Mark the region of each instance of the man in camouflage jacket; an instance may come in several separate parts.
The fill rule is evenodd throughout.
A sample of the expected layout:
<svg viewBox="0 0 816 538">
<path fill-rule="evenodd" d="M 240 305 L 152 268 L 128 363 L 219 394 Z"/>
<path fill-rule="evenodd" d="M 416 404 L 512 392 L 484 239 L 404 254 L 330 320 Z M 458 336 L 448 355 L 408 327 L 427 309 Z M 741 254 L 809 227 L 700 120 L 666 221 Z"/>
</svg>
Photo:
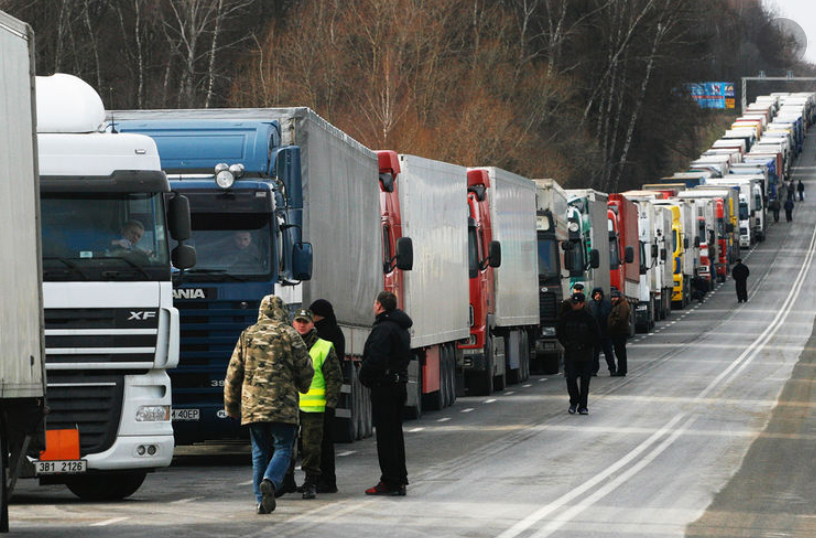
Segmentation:
<svg viewBox="0 0 816 538">
<path fill-rule="evenodd" d="M 308 392 L 314 373 L 311 358 L 301 337 L 288 322 L 288 314 L 282 299 L 269 294 L 260 303 L 258 322 L 241 333 L 229 363 L 224 389 L 225 409 L 228 416 L 241 419 L 241 425 L 249 425 L 252 444 L 253 482 L 258 514 L 271 513 L 275 507 L 275 490 L 279 489 L 289 464 L 299 416 L 298 392 Z M 270 458 L 274 444 L 274 455 Z"/>
</svg>

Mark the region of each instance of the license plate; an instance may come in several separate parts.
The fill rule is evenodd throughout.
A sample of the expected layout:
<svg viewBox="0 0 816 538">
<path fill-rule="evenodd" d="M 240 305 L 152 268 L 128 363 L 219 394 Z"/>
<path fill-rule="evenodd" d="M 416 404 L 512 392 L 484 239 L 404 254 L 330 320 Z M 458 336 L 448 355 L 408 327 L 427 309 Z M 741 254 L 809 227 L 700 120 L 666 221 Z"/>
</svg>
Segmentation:
<svg viewBox="0 0 816 538">
<path fill-rule="evenodd" d="M 65 460 L 49 461 L 35 460 L 34 462 L 36 475 L 55 474 L 70 474 L 83 473 L 87 472 L 87 460 Z"/>
<path fill-rule="evenodd" d="M 173 421 L 198 421 L 200 418 L 200 409 L 173 409 L 171 415 Z"/>
</svg>

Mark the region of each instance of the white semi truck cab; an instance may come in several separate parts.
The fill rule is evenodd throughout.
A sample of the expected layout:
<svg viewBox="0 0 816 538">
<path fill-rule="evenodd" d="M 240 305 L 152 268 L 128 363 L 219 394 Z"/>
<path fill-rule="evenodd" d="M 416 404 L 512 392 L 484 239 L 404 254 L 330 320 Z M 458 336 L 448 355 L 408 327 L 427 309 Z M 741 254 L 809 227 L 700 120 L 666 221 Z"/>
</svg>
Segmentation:
<svg viewBox="0 0 816 538">
<path fill-rule="evenodd" d="M 105 132 L 105 111 L 98 94 L 80 79 L 66 75 L 37 78 L 37 102 L 42 232 L 43 288 L 47 385 L 46 451 L 33 459 L 32 472 L 43 483 L 64 483 L 78 496 L 88 499 L 118 499 L 136 492 L 149 471 L 170 465 L 174 444 L 171 416 L 171 387 L 167 371 L 179 362 L 179 317 L 173 305 L 171 274 L 195 264 L 195 251 L 183 244 L 169 253 L 170 236 L 183 241 L 189 234 L 189 206 L 185 198 L 174 195 L 161 168 L 155 142 L 146 136 Z M 49 433 L 73 431 L 68 437 Z"/>
</svg>

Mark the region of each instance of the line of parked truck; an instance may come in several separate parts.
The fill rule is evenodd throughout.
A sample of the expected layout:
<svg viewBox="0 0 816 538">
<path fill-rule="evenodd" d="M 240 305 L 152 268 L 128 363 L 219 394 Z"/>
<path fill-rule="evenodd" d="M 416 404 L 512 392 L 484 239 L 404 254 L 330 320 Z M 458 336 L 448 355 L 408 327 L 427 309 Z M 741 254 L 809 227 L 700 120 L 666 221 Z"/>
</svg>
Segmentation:
<svg viewBox="0 0 816 538">
<path fill-rule="evenodd" d="M 346 337 L 343 395 L 336 416 L 336 439 L 349 442 L 372 434 L 371 409 L 356 374 L 373 317 L 371 304 L 380 289 L 392 290 L 414 322 L 406 415 L 451 406 L 460 395 L 486 395 L 528 378 L 531 372 L 558 373 L 563 353 L 554 334 L 561 303 L 574 284 L 623 292 L 632 306 L 631 333 L 650 330 L 656 322 L 690 302 L 694 280 L 725 279 L 739 250 L 765 238 L 767 201 L 775 196 L 816 115 L 813 94 L 777 94 L 757 99 L 714 146 L 684 171 L 633 191 L 609 194 L 590 189 L 565 189 L 550 179 L 531 179 L 491 166 L 466 167 L 393 151 L 368 149 L 307 108 L 105 111 L 98 94 L 81 80 L 65 75 L 33 78 L 30 28 L 0 13 L 0 37 L 11 61 L 4 63 L 4 105 L 23 121 L 5 122 L 0 140 L 8 177 L 23 179 L 33 191 L 9 188 L 1 201 L 35 216 L 1 226 L 2 247 L 20 251 L 18 233 L 30 233 L 34 255 L 20 258 L 2 283 L 3 409 L 0 426 L 3 472 L 2 502 L 16 477 L 37 477 L 42 483 L 64 483 L 82 498 L 123 498 L 137 490 L 147 472 L 170 464 L 174 445 L 240 437 L 246 433 L 223 413 L 223 379 L 238 333 L 256 321 L 260 298 L 274 292 L 295 309 L 320 298 L 330 300 Z M 12 307 L 16 317 L 40 328 L 10 332 Z M 119 233 L 136 222 L 141 237 L 124 243 Z M 10 402 L 17 375 L 22 399 Z M 6 301 L 13 291 L 27 293 L 24 301 Z M 11 364 L 26 370 L 12 375 Z"/>
</svg>

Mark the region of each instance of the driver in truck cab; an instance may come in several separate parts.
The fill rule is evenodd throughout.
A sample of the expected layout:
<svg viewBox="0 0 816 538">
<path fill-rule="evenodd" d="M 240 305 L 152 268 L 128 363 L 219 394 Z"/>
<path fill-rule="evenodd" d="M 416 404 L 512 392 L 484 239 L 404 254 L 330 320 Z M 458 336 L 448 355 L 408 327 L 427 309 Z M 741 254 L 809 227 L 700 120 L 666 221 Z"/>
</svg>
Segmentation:
<svg viewBox="0 0 816 538">
<path fill-rule="evenodd" d="M 120 229 L 121 238 L 113 240 L 110 245 L 113 247 L 117 247 L 129 250 L 135 250 L 137 245 L 144 235 L 145 230 L 144 226 L 139 220 L 131 219 L 124 223 Z"/>
</svg>

